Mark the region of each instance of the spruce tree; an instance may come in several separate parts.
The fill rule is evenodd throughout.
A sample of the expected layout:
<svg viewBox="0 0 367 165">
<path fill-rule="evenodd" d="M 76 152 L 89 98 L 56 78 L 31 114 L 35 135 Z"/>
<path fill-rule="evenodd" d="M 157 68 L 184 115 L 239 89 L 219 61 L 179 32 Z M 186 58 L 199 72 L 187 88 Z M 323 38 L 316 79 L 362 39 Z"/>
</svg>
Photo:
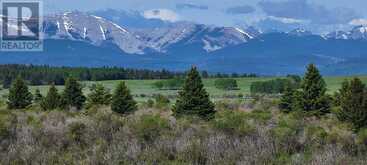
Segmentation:
<svg viewBox="0 0 367 165">
<path fill-rule="evenodd" d="M 32 99 L 33 97 L 31 93 L 28 88 L 27 84 L 25 82 L 21 77 L 17 77 L 13 82 L 9 90 L 8 100 L 7 103 L 9 109 L 22 109 L 32 104 Z"/>
<path fill-rule="evenodd" d="M 125 86 L 125 82 L 120 82 L 117 86 L 113 94 L 112 99 L 111 107 L 112 111 L 122 114 L 125 114 L 133 112 L 137 110 L 137 104 L 130 93 L 130 92 L 126 85 Z"/>
<path fill-rule="evenodd" d="M 185 115 L 196 115 L 204 119 L 211 119 L 214 117 L 215 111 L 213 102 L 210 101 L 209 95 L 204 88 L 201 78 L 198 71 L 197 71 L 196 67 L 191 67 L 193 68 L 189 71 L 183 87 L 182 91 L 179 92 L 179 95 L 175 104 L 173 108 L 174 115 L 178 117 Z"/>
<path fill-rule="evenodd" d="M 326 95 L 327 87 L 326 89 L 326 84 L 319 71 L 314 64 L 310 64 L 307 69 L 307 73 L 306 73 L 301 86 L 302 90 L 299 100 L 300 106 L 299 108 L 307 112 L 318 116 L 323 115 L 330 112 L 330 100 L 328 96 Z"/>
<path fill-rule="evenodd" d="M 279 106 L 280 110 L 287 113 L 292 111 L 294 109 L 295 101 L 295 90 L 288 85 L 285 89 L 283 94 L 280 100 Z"/>
<path fill-rule="evenodd" d="M 40 103 L 42 101 L 43 97 L 39 89 L 36 89 L 34 95 L 34 100 L 36 103 Z"/>
<path fill-rule="evenodd" d="M 52 84 L 45 98 L 44 97 L 41 103 L 41 106 L 43 110 L 53 110 L 59 108 L 60 104 L 60 97 L 61 97 L 58 93 L 58 91 L 54 84 Z"/>
<path fill-rule="evenodd" d="M 91 92 L 90 93 L 87 100 L 88 104 L 93 105 L 108 105 L 110 104 L 112 95 L 110 94 L 109 90 L 108 90 L 101 84 L 94 84 L 90 89 Z"/>
<path fill-rule="evenodd" d="M 352 123 L 356 129 L 358 129 L 367 126 L 367 94 L 366 87 L 359 78 L 355 78 L 349 82 L 347 81 L 344 82 L 341 89 L 339 91 L 340 106 L 340 110 L 337 115 L 340 120 Z"/>
<path fill-rule="evenodd" d="M 86 97 L 83 95 L 81 83 L 80 85 L 76 79 L 72 78 L 68 78 L 66 81 L 64 90 L 62 96 L 63 103 L 66 108 L 72 108 L 74 107 L 78 109 L 79 110 L 82 108 L 86 100 Z"/>
</svg>

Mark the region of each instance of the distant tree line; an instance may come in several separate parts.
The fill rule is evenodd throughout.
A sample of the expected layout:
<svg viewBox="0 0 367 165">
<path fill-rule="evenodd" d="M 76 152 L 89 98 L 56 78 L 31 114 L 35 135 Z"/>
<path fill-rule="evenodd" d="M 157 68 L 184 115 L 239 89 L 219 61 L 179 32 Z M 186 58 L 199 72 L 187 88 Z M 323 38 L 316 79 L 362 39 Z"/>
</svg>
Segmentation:
<svg viewBox="0 0 367 165">
<path fill-rule="evenodd" d="M 81 81 L 90 81 L 113 80 L 140 79 L 166 79 L 183 76 L 185 74 L 181 72 L 173 72 L 165 70 L 130 69 L 115 67 L 90 68 L 84 67 L 56 67 L 46 66 L 24 65 L 11 64 L 7 65 L 0 65 L 0 79 L 5 88 L 9 88 L 12 81 L 18 76 L 28 82 L 32 85 L 47 85 L 53 83 L 56 85 L 64 85 L 67 77 L 73 77 Z"/>
<path fill-rule="evenodd" d="M 214 85 L 217 89 L 226 90 L 239 90 L 238 83 L 237 85 L 237 80 L 232 78 L 222 78 L 215 80 Z"/>
<path fill-rule="evenodd" d="M 165 80 L 156 81 L 156 82 L 152 84 L 154 88 L 161 90 L 176 90 L 181 89 L 184 83 L 184 79 L 180 78 L 175 78 L 171 79 Z"/>
<path fill-rule="evenodd" d="M 301 77 L 294 75 L 288 75 L 287 78 L 280 78 L 272 80 L 267 81 L 263 81 L 253 82 L 251 85 L 250 89 L 251 93 L 258 93 L 273 94 L 284 93 L 284 92 L 288 86 L 289 87 L 293 89 L 297 89 L 300 88 L 301 82 Z"/>
<path fill-rule="evenodd" d="M 186 73 L 184 72 L 174 72 L 163 69 L 161 70 L 135 69 L 124 68 L 118 67 L 103 67 L 99 68 L 77 67 L 54 67 L 45 65 L 41 66 L 32 65 L 10 64 L 6 64 L 4 65 L 0 65 L 0 82 L 4 88 L 9 88 L 12 81 L 16 79 L 19 76 L 24 80 L 31 85 L 48 85 L 53 83 L 55 85 L 64 85 L 66 78 L 73 77 L 81 81 L 91 81 L 114 80 L 123 80 L 134 79 L 138 80 L 149 79 L 164 79 L 183 78 Z M 233 73 L 234 74 L 210 74 L 206 71 L 202 71 L 202 76 L 205 78 L 238 77 L 256 77 L 256 74 L 243 74 L 241 75 Z"/>
<path fill-rule="evenodd" d="M 210 74 L 206 71 L 202 71 L 201 74 L 202 77 L 205 78 L 251 78 L 258 77 L 258 75 L 253 73 L 246 73 L 242 74 L 234 73 L 229 74 L 225 73 L 220 73 Z"/>
</svg>

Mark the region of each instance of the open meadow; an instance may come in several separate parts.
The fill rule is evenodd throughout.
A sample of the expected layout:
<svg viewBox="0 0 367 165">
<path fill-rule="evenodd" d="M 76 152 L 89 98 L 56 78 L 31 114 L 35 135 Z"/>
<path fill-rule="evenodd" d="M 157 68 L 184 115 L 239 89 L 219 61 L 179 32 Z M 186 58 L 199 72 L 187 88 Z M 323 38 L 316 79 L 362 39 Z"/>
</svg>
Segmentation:
<svg viewBox="0 0 367 165">
<path fill-rule="evenodd" d="M 219 100 L 225 98 L 229 98 L 237 96 L 240 94 L 245 95 L 250 95 L 250 89 L 251 83 L 258 81 L 266 81 L 278 78 L 280 77 L 262 77 L 258 78 L 236 78 L 238 84 L 239 90 L 232 90 L 228 91 L 219 89 L 217 89 L 214 85 L 216 78 L 207 79 L 203 79 L 204 84 L 211 97 L 215 100 Z M 121 80 L 125 81 L 132 93 L 138 101 L 145 101 L 151 96 L 155 94 L 160 94 L 168 96 L 172 99 L 175 97 L 178 91 L 176 90 L 160 90 L 153 87 L 153 84 L 160 80 Z M 327 84 L 328 92 L 329 94 L 333 94 L 335 92 L 340 88 L 343 81 L 347 79 L 349 80 L 354 77 L 324 77 Z M 96 83 L 100 83 L 104 85 L 104 86 L 112 91 L 119 81 L 117 79 L 112 81 L 97 81 L 99 82 L 91 81 L 86 81 L 82 82 L 84 85 L 84 90 L 85 94 L 89 94 L 89 86 Z M 46 94 L 49 86 L 30 86 L 32 92 L 39 88 L 42 94 Z M 367 83 L 367 76 L 357 76 L 365 83 Z M 3 95 L 7 93 L 7 90 L 0 90 L 0 95 Z M 63 88 L 63 86 L 57 86 L 60 92 Z"/>
</svg>

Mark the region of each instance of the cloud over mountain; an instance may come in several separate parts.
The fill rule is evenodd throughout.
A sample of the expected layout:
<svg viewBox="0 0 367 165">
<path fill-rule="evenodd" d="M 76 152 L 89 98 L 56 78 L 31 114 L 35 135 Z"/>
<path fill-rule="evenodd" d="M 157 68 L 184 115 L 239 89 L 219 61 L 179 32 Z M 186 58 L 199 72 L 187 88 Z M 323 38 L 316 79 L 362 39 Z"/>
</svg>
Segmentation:
<svg viewBox="0 0 367 165">
<path fill-rule="evenodd" d="M 324 6 L 318 5 L 311 3 L 307 0 L 291 0 L 279 2 L 269 1 L 262 0 L 264 1 L 259 2 L 258 5 L 265 13 L 271 16 L 288 18 L 299 19 L 309 20 L 315 24 L 342 24 L 349 23 L 350 21 L 359 17 L 357 13 L 353 10 L 348 8 L 335 8 L 329 9 Z"/>
<path fill-rule="evenodd" d="M 243 5 L 241 6 L 237 6 L 228 8 L 226 11 L 226 13 L 231 14 L 246 14 L 255 12 L 256 9 L 254 7 L 247 5 Z"/>
<path fill-rule="evenodd" d="M 188 3 L 180 3 L 176 5 L 176 8 L 180 10 L 189 9 L 205 10 L 208 10 L 209 8 L 208 6 L 204 5 L 199 5 Z"/>
<path fill-rule="evenodd" d="M 179 20 L 179 16 L 173 11 L 168 9 L 154 9 L 150 10 L 145 10 L 143 14 L 145 18 L 150 19 L 159 19 L 164 21 L 175 22 Z"/>
</svg>

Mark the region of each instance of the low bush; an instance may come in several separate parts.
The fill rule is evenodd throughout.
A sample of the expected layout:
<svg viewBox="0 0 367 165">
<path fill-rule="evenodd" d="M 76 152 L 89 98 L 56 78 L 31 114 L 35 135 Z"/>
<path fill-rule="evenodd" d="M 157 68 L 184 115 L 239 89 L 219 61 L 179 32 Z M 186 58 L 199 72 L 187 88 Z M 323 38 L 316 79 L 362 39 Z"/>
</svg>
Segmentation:
<svg viewBox="0 0 367 165">
<path fill-rule="evenodd" d="M 87 138 L 88 135 L 86 133 L 88 132 L 86 131 L 87 127 L 84 123 L 78 122 L 74 122 L 69 125 L 68 124 L 68 129 L 67 136 L 70 140 L 76 144 L 80 145 L 84 145 L 86 144 L 85 142 Z"/>
<path fill-rule="evenodd" d="M 133 130 L 140 139 L 148 142 L 153 141 L 153 140 L 161 135 L 162 135 L 162 133 L 170 128 L 167 120 L 158 116 L 144 115 L 140 117 L 137 122 L 134 123 L 134 125 L 132 125 Z"/>
<path fill-rule="evenodd" d="M 319 126 L 310 125 L 312 126 L 307 126 L 306 129 L 307 144 L 309 144 L 311 148 L 311 146 L 321 147 L 325 144 L 328 137 L 328 133 L 325 130 L 325 129 Z"/>
<path fill-rule="evenodd" d="M 300 145 L 301 145 L 298 140 L 299 138 L 300 133 L 302 132 L 303 122 L 294 117 L 290 115 L 284 115 L 286 116 L 281 116 L 277 124 L 277 126 L 271 129 L 271 134 L 275 141 L 278 149 L 277 153 L 278 152 L 283 152 L 291 154 L 299 150 Z"/>
<path fill-rule="evenodd" d="M 157 94 L 159 95 L 155 95 L 153 96 L 155 100 L 156 107 L 159 108 L 164 108 L 169 106 L 170 102 L 169 98 L 161 94 Z"/>
<path fill-rule="evenodd" d="M 255 129 L 253 126 L 248 123 L 248 116 L 245 112 L 231 111 L 222 111 L 218 113 L 217 113 L 213 121 L 212 120 L 212 124 L 214 128 L 222 131 L 227 133 L 239 135 L 249 135 L 253 133 L 254 133 Z"/>
</svg>

